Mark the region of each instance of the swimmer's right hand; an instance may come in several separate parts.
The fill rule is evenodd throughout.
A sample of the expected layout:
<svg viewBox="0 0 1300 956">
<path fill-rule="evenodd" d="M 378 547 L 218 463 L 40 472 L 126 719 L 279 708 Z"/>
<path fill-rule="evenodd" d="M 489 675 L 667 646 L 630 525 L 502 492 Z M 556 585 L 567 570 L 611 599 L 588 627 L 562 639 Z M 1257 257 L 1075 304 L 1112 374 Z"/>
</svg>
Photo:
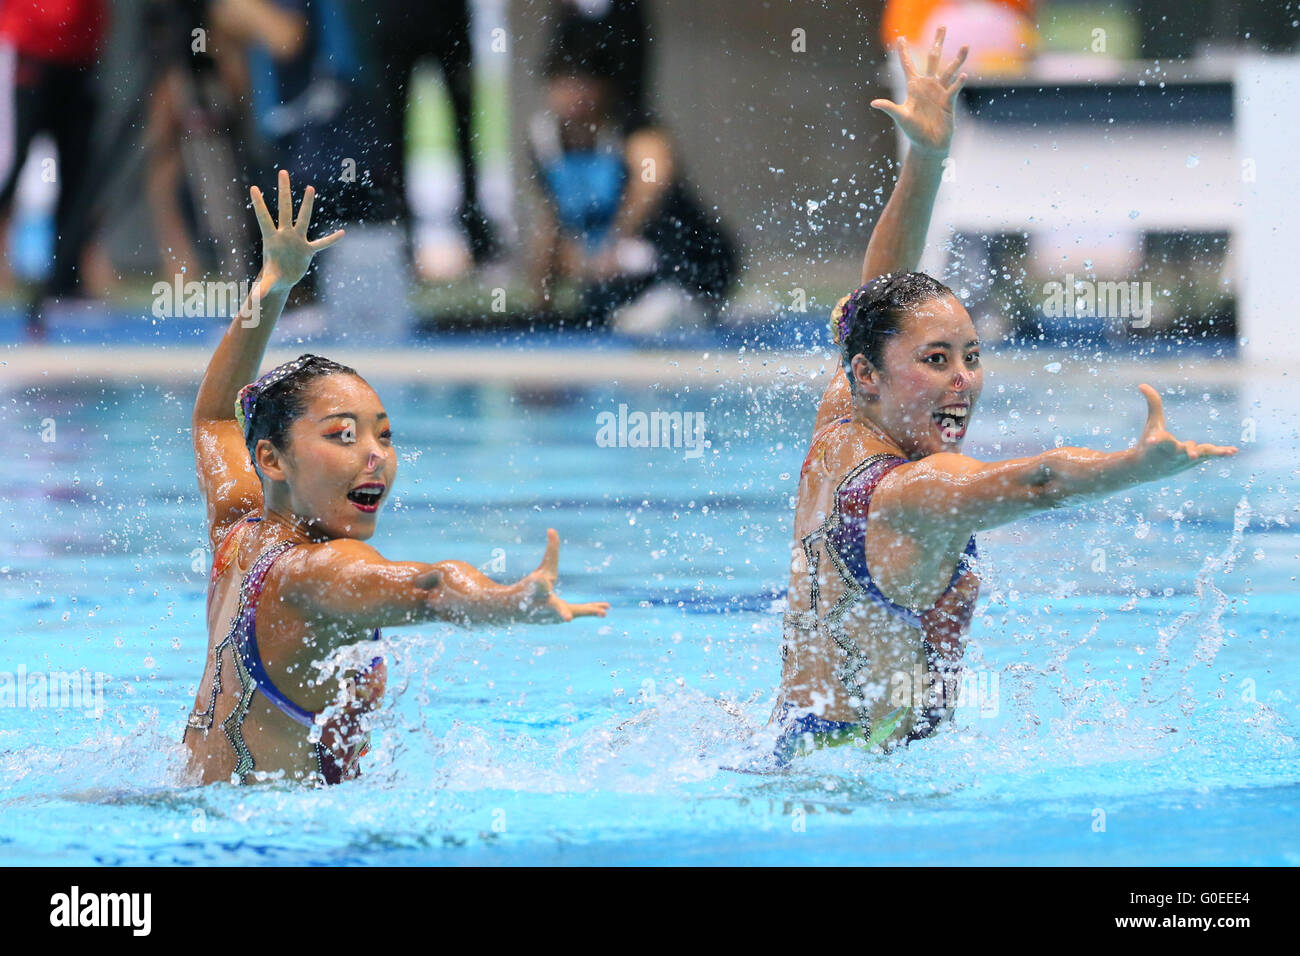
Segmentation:
<svg viewBox="0 0 1300 956">
<path fill-rule="evenodd" d="M 595 602 L 571 604 L 561 599 L 554 591 L 558 578 L 558 558 L 560 539 L 555 529 L 548 529 L 547 535 L 548 541 L 543 559 L 536 570 L 518 582 L 521 595 L 520 608 L 526 620 L 537 623 L 554 623 L 567 622 L 577 617 L 590 616 L 605 616 L 610 606 L 608 602 Z"/>
<path fill-rule="evenodd" d="M 870 106 L 890 116 L 909 141 L 913 149 L 923 153 L 947 155 L 954 128 L 954 105 L 956 97 L 968 76 L 958 72 L 970 49 L 964 45 L 952 61 L 940 69 L 945 28 L 940 27 L 927 57 L 923 71 L 919 71 L 913 62 L 905 38 L 899 37 L 897 41 L 898 57 L 906 78 L 906 96 L 902 106 L 884 98 L 872 100 Z"/>
<path fill-rule="evenodd" d="M 315 240 L 307 240 L 307 232 L 311 218 L 315 193 L 314 186 L 306 187 L 297 222 L 293 221 L 292 198 L 288 171 L 281 169 L 278 178 L 279 225 L 272 219 L 261 192 L 256 186 L 250 187 L 250 196 L 261 234 L 263 247 L 263 275 L 271 280 L 273 287 L 283 289 L 291 288 L 304 276 L 316 252 L 332 245 L 344 236 L 344 231 L 340 229 L 325 237 Z"/>
<path fill-rule="evenodd" d="M 1138 481 L 1148 481 L 1173 475 L 1215 458 L 1236 455 L 1238 447 L 1178 440 L 1167 430 L 1160 395 L 1147 383 L 1138 386 L 1148 403 L 1148 415 L 1141 437 L 1132 450 L 1136 460 Z"/>
</svg>

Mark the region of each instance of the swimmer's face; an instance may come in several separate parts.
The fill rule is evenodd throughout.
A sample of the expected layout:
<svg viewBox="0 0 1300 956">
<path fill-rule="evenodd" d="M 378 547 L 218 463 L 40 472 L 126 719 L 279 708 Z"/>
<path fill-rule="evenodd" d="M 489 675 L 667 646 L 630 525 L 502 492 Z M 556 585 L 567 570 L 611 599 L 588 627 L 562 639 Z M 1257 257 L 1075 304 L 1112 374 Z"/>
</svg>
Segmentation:
<svg viewBox="0 0 1300 956">
<path fill-rule="evenodd" d="M 375 391 L 362 380 L 347 374 L 333 374 L 317 380 L 311 386 L 305 413 L 290 425 L 288 449 L 277 455 L 269 442 L 259 442 L 259 455 L 266 449 L 280 468 L 278 473 L 263 464 L 263 473 L 287 482 L 291 514 L 309 523 L 313 533 L 333 538 L 368 539 L 374 533 L 379 510 L 390 494 L 395 479 L 397 463 L 388 417 Z"/>
<path fill-rule="evenodd" d="M 968 312 L 953 296 L 945 295 L 918 305 L 904 321 L 899 333 L 888 338 L 882 352 L 883 370 L 875 372 L 863 355 L 856 356 L 852 364 L 859 391 L 872 397 L 867 404 L 872 416 L 913 460 L 937 452 L 959 452 L 983 385 L 978 337 Z"/>
<path fill-rule="evenodd" d="M 564 124 L 596 124 L 603 118 L 605 98 L 605 83 L 597 77 L 584 75 L 554 76 L 548 84 L 547 97 L 549 110 Z"/>
</svg>

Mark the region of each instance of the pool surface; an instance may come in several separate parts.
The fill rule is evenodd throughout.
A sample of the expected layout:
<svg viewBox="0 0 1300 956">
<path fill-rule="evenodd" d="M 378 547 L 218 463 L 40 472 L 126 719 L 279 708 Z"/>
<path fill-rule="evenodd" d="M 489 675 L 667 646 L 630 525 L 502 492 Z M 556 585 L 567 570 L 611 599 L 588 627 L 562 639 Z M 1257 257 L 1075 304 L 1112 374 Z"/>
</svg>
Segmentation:
<svg viewBox="0 0 1300 956">
<path fill-rule="evenodd" d="M 0 387 L 0 421 L 15 440 L 0 486 L 0 691 L 12 694 L 0 711 L 0 864 L 40 864 L 1297 864 L 1299 597 L 1300 388 L 1276 375 L 1230 387 L 1156 378 L 1174 435 L 1241 445 L 1241 455 L 1167 481 L 979 535 L 983 588 L 966 658 L 978 694 L 937 737 L 887 757 L 841 747 L 804 757 L 785 775 L 730 771 L 763 738 L 779 677 L 779 645 L 794 492 L 817 395 L 795 384 L 542 390 L 428 385 L 370 375 L 391 415 L 401 458 L 396 488 L 371 542 L 390 559 L 464 559 L 511 580 L 537 565 L 549 525 L 561 531 L 561 591 L 572 600 L 611 600 L 610 616 L 563 626 L 466 631 L 432 624 L 386 631 L 390 692 L 361 781 L 316 792 L 281 783 L 195 788 L 179 785 L 180 733 L 202 669 L 207 551 L 188 433 L 193 388 L 134 383 Z M 1119 449 L 1137 437 L 1144 417 L 1137 369 L 1108 375 L 1034 356 L 988 377 L 965 451 L 983 459 L 1023 455 L 1060 443 Z M 685 448 L 605 447 L 597 443 L 598 414 L 635 410 L 703 413 L 709 446 L 696 458 Z M 15 697 L 20 682 L 75 671 L 103 690 L 74 705 L 36 707 Z"/>
</svg>

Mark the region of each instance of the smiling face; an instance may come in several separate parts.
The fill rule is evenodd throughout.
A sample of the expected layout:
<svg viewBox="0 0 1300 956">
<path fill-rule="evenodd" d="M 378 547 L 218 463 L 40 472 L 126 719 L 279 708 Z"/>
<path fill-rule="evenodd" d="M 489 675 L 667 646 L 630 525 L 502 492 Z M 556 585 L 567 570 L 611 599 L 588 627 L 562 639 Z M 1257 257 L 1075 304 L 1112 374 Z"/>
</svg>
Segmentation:
<svg viewBox="0 0 1300 956">
<path fill-rule="evenodd" d="M 388 497 L 395 479 L 397 464 L 388 417 L 376 393 L 367 383 L 349 374 L 330 374 L 311 383 L 304 413 L 290 424 L 288 447 L 279 451 L 268 439 L 257 443 L 257 465 L 269 481 L 267 505 L 306 526 L 313 537 L 368 539 L 374 532 L 379 509 Z"/>
<path fill-rule="evenodd" d="M 852 358 L 856 392 L 865 399 L 866 414 L 888 434 L 912 460 L 938 452 L 959 452 L 983 385 L 983 374 L 979 359 L 978 337 L 968 312 L 953 296 L 945 294 L 914 306 L 897 334 L 890 336 L 882 349 L 882 370 L 874 369 L 864 355 Z"/>
</svg>

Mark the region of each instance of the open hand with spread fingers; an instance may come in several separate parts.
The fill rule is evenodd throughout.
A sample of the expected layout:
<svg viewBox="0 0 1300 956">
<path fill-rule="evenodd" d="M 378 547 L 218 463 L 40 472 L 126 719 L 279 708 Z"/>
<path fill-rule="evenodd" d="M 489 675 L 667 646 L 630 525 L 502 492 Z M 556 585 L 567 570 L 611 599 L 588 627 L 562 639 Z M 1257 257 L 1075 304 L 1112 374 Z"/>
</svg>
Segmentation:
<svg viewBox="0 0 1300 956">
<path fill-rule="evenodd" d="M 959 71 L 970 50 L 964 45 L 953 60 L 945 66 L 940 67 L 946 28 L 939 27 L 922 71 L 917 69 L 905 39 L 900 37 L 897 42 L 898 57 L 906 78 L 905 102 L 900 105 L 884 98 L 872 100 L 871 106 L 889 115 L 908 139 L 913 149 L 942 155 L 947 153 L 953 132 L 955 99 L 968 75 Z"/>
<path fill-rule="evenodd" d="M 610 606 L 608 602 L 595 602 L 571 604 L 561 599 L 555 592 L 558 576 L 558 559 L 560 540 L 557 530 L 547 529 L 548 544 L 543 559 L 536 570 L 521 580 L 518 585 L 522 593 L 522 607 L 528 620 L 538 623 L 557 623 L 570 621 L 577 617 L 590 616 L 605 616 Z"/>
<path fill-rule="evenodd" d="M 1213 459 L 1238 454 L 1238 448 L 1234 446 L 1222 446 L 1189 440 L 1179 441 L 1167 430 L 1160 395 L 1149 384 L 1141 384 L 1139 389 L 1147 400 L 1148 416 L 1141 436 L 1133 450 L 1137 457 L 1140 480 L 1146 481 L 1174 475 Z"/>
<path fill-rule="evenodd" d="M 282 169 L 278 176 L 279 225 L 272 219 L 261 191 L 256 186 L 250 187 L 250 196 L 261 234 L 263 250 L 263 274 L 271 278 L 274 287 L 288 289 L 302 279 L 317 252 L 332 245 L 344 236 L 344 230 L 340 229 L 325 237 L 308 241 L 307 232 L 311 218 L 315 194 L 314 187 L 309 185 L 305 191 L 297 222 L 294 223 L 289 173 Z"/>
</svg>

